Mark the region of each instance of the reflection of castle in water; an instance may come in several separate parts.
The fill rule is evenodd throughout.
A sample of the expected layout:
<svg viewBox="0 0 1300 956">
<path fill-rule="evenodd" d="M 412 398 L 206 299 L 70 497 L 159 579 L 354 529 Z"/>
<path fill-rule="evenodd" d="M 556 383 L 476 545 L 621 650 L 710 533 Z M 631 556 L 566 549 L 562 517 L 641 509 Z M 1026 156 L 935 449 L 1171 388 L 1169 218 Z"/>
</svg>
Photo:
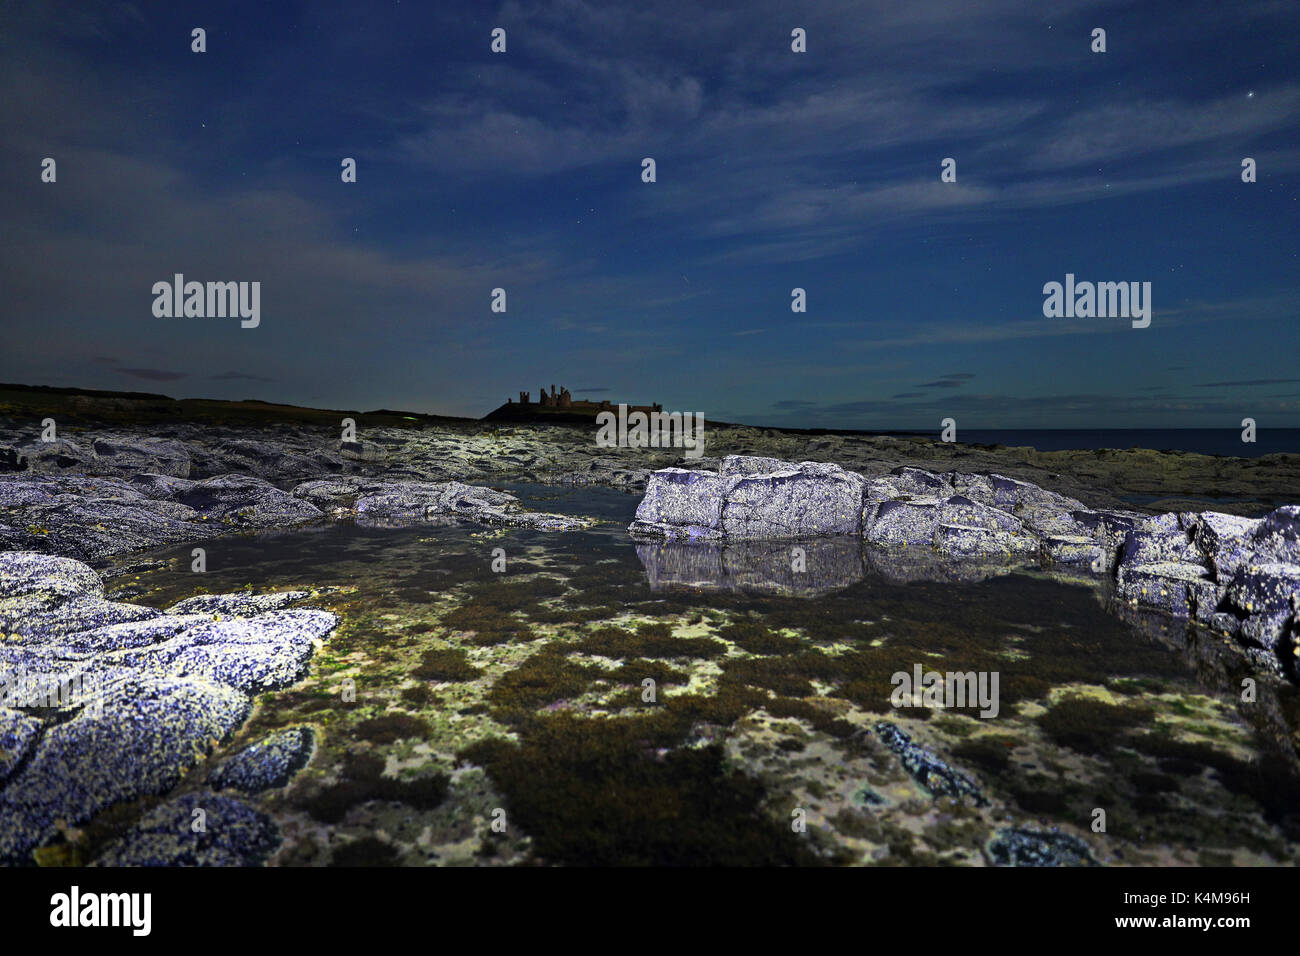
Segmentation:
<svg viewBox="0 0 1300 956">
<path fill-rule="evenodd" d="M 556 408 L 598 411 L 603 410 L 612 410 L 616 407 L 608 400 L 597 402 L 582 400 L 573 400 L 568 388 L 561 387 L 557 394 L 556 386 L 552 383 L 549 395 L 544 386 L 539 390 L 540 398 L 536 403 L 530 402 L 530 393 L 525 391 L 519 392 L 519 405 L 543 408 Z M 662 404 L 654 404 L 649 406 L 627 406 L 629 412 L 638 411 L 649 413 L 662 411 Z M 514 405 L 514 399 L 507 398 L 507 405 Z"/>
</svg>

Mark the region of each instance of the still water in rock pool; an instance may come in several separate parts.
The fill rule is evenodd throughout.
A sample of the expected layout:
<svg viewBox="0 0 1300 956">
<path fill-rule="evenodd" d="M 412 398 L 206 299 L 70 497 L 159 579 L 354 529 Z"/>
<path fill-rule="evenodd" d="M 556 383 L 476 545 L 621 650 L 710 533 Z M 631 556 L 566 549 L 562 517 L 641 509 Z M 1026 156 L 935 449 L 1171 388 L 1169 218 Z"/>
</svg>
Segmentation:
<svg viewBox="0 0 1300 956">
<path fill-rule="evenodd" d="M 625 532 L 639 499 L 606 489 L 506 486 L 532 508 L 601 519 L 590 531 L 551 533 L 456 524 L 374 528 L 351 522 L 206 542 L 207 572 L 192 573 L 190 545 L 122 561 L 108 587 L 112 598 L 163 606 L 203 592 L 306 589 L 305 605 L 334 610 L 342 622 L 317 652 L 304 682 L 262 696 L 250 721 L 181 787 L 198 790 L 223 757 L 279 728 L 313 726 L 316 754 L 288 786 L 251 799 L 279 822 L 285 841 L 273 864 L 356 864 L 1225 864 L 1294 863 L 1300 852 L 1300 783 L 1293 749 L 1300 706 L 1295 688 L 1260 679 L 1254 701 L 1241 699 L 1246 668 L 1217 640 L 1187 637 L 1185 624 L 1117 611 L 1098 583 L 1018 570 L 972 581 L 905 580 L 877 572 L 848 541 L 789 542 L 731 550 L 637 545 Z M 997 716 L 981 718 L 979 701 L 956 707 L 892 707 L 895 674 L 922 672 L 996 674 Z M 793 547 L 803 547 L 807 571 L 792 572 Z M 504 549 L 505 573 L 491 569 L 496 548 Z"/>
</svg>

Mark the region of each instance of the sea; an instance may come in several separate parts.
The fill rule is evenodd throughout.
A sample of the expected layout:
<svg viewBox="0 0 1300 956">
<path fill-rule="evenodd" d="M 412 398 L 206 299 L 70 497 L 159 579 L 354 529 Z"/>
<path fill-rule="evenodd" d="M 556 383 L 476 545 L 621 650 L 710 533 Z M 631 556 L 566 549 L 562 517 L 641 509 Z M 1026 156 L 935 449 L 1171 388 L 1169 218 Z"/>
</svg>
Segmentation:
<svg viewBox="0 0 1300 956">
<path fill-rule="evenodd" d="M 1016 429 L 1002 430 L 958 429 L 958 442 L 969 444 L 1000 444 L 1006 446 L 1026 446 L 1045 451 L 1145 448 L 1232 457 L 1251 458 L 1274 454 L 1300 454 L 1300 428 L 1259 428 L 1254 443 L 1242 442 L 1242 429 L 1190 429 Z"/>
</svg>

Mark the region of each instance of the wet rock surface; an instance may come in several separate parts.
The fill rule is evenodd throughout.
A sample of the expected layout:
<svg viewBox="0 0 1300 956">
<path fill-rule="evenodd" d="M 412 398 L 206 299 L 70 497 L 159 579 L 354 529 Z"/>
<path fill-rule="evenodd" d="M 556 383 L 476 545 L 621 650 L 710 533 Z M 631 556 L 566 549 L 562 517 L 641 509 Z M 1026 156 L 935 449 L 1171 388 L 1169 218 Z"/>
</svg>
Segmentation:
<svg viewBox="0 0 1300 956">
<path fill-rule="evenodd" d="M 338 620 L 331 612 L 283 607 L 301 595 L 207 595 L 178 604 L 181 614 L 105 600 L 102 582 L 88 566 L 68 558 L 23 552 L 0 553 L 0 834 L 0 861 L 29 864 L 32 851 L 116 805 L 171 791 L 217 742 L 230 736 L 248 717 L 254 694 L 293 683 L 304 674 L 315 647 L 333 630 Z M 248 758 L 249 767 L 229 771 L 234 783 L 253 780 L 260 766 L 272 781 L 295 765 L 288 739 L 265 755 Z M 138 848 L 128 840 L 118 857 L 129 861 Z M 169 853 L 159 850 L 138 859 L 163 859 Z M 276 774 L 265 768 L 280 757 Z M 216 854 L 237 853 L 229 846 Z"/>
</svg>

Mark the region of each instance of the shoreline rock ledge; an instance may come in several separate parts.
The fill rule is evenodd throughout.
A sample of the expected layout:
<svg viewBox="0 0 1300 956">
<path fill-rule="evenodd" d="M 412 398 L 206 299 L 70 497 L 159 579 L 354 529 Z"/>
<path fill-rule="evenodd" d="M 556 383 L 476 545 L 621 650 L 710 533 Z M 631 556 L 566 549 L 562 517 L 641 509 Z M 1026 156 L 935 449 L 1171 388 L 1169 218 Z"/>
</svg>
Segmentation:
<svg viewBox="0 0 1300 956">
<path fill-rule="evenodd" d="M 215 742 L 227 739 L 247 720 L 255 695 L 294 683 L 302 677 L 318 644 L 338 625 L 337 616 L 323 610 L 285 606 L 308 596 L 304 593 L 202 595 L 165 610 L 107 600 L 99 574 L 76 559 L 30 552 L 0 552 L 0 864 L 31 864 L 36 850 L 114 805 L 173 792 L 186 773 L 211 754 Z M 205 805 L 229 819 L 250 821 L 246 827 L 229 827 L 220 846 L 179 828 L 162 844 L 147 826 L 112 852 L 120 859 L 194 863 L 261 861 L 273 846 L 266 821 L 231 795 Z M 246 790 L 247 773 L 238 773 L 226 770 L 229 786 Z M 285 774 L 302 765 L 285 759 Z"/>
<path fill-rule="evenodd" d="M 1090 509 L 1078 501 L 1027 482 L 996 474 L 935 473 L 902 466 L 885 475 L 868 477 L 828 463 L 787 461 L 751 456 L 727 456 L 716 471 L 667 468 L 652 472 L 629 533 L 636 539 L 710 543 L 855 535 L 874 551 L 914 557 L 920 552 L 947 562 L 1017 561 L 1049 568 L 1072 568 L 1112 579 L 1120 600 L 1194 621 L 1238 640 L 1255 665 L 1296 680 L 1300 638 L 1300 505 L 1286 505 L 1257 520 L 1209 511 L 1150 515 L 1133 511 Z"/>
</svg>

